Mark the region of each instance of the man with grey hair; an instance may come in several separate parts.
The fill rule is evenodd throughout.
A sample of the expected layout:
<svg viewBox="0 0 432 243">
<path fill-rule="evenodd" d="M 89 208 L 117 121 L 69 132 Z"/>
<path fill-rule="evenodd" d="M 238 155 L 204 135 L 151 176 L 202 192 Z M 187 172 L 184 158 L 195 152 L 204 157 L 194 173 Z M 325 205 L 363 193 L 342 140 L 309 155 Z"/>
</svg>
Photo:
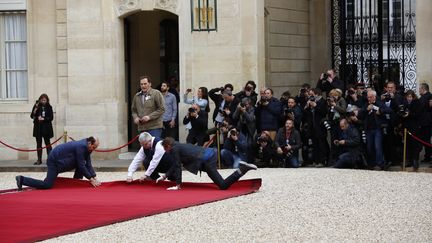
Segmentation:
<svg viewBox="0 0 432 243">
<path fill-rule="evenodd" d="M 377 170 L 384 169 L 383 144 L 383 137 L 382 126 L 385 122 L 385 116 L 391 112 L 391 108 L 384 105 L 377 97 L 377 93 L 373 90 L 369 90 L 367 93 L 367 97 L 368 103 L 360 110 L 359 114 L 359 118 L 363 120 L 364 126 L 366 133 L 366 140 L 368 160 L 368 166 Z"/>
<path fill-rule="evenodd" d="M 138 153 L 136 154 L 129 167 L 126 182 L 130 183 L 133 179 L 133 174 L 138 168 L 142 163 L 146 169 L 145 173 L 140 179 L 140 181 L 147 180 L 155 180 L 159 178 L 159 172 L 165 173 L 171 166 L 172 161 L 169 159 L 170 155 L 166 153 L 161 143 L 162 141 L 160 138 L 154 137 L 148 132 L 142 132 L 139 137 L 139 142 L 141 147 Z"/>
</svg>

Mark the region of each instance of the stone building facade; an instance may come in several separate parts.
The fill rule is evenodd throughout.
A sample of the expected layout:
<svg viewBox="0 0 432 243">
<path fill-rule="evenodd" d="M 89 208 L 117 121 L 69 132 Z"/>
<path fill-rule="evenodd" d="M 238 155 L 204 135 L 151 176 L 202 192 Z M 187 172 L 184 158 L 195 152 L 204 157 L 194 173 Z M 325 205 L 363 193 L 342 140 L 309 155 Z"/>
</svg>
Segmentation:
<svg viewBox="0 0 432 243">
<path fill-rule="evenodd" d="M 101 141 L 101 148 L 111 148 L 125 143 L 133 137 L 136 131 L 130 120 L 129 105 L 131 97 L 139 88 L 138 77 L 147 73 L 154 79 L 153 87 L 169 75 L 177 76 L 180 81 L 180 94 L 189 88 L 204 86 L 211 88 L 230 82 L 238 92 L 247 80 L 254 80 L 259 88 L 264 86 L 273 87 L 277 96 L 286 90 L 296 91 L 302 83 L 313 82 L 322 71 L 331 66 L 330 0 L 217 0 L 216 31 L 192 31 L 191 1 L 183 0 L 1 0 L 0 9 L 3 13 L 23 12 L 26 20 L 27 71 L 26 93 L 17 98 L 1 97 L 0 102 L 0 140 L 19 148 L 35 148 L 35 142 L 32 136 L 32 124 L 30 113 L 32 106 L 41 93 L 48 93 L 55 112 L 54 127 L 54 139 L 61 136 L 65 130 L 72 138 L 82 138 L 91 135 L 99 137 Z M 417 72 L 418 80 L 432 80 L 432 50 L 431 45 L 432 33 L 426 24 L 432 20 L 432 1 L 417 1 Z M 0 152 L 0 159 L 33 159 L 37 154 L 14 151 L 2 146 Z M 172 35 L 179 40 L 167 49 L 161 48 L 161 36 Z M 125 148 L 113 153 L 95 153 L 97 158 L 114 158 L 129 149 Z M 161 33 L 161 23 L 165 20 L 171 24 L 167 32 Z M 180 103 L 180 118 L 185 115 L 186 106 Z M 168 61 L 165 55 L 167 51 L 175 53 Z M 185 138 L 184 128 L 180 126 L 181 139 Z"/>
</svg>

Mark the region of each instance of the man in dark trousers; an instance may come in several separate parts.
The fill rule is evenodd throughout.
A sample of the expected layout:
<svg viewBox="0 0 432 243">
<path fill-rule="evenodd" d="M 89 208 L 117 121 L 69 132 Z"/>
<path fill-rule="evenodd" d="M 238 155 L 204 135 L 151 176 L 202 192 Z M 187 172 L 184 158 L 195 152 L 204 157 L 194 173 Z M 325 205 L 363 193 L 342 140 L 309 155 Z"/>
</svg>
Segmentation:
<svg viewBox="0 0 432 243">
<path fill-rule="evenodd" d="M 258 168 L 254 165 L 241 161 L 238 169 L 224 180 L 217 170 L 217 153 L 216 149 L 200 147 L 190 144 L 186 144 L 175 142 L 173 138 L 168 137 L 163 140 L 162 144 L 166 152 L 171 153 L 172 154 L 173 164 L 172 166 L 165 175 L 160 177 L 157 181 L 164 180 L 167 178 L 172 181 L 176 181 L 176 185 L 167 189 L 168 190 L 179 190 L 182 180 L 182 166 L 191 173 L 196 174 L 200 171 L 205 171 L 215 184 L 222 190 L 228 189 L 231 185 L 237 181 L 246 173 L 250 170 L 255 170 Z"/>
<path fill-rule="evenodd" d="M 96 175 L 91 162 L 91 153 L 99 146 L 99 140 L 92 137 L 84 139 L 70 142 L 56 146 L 51 152 L 47 161 L 47 175 L 44 181 L 18 175 L 16 179 L 18 190 L 22 190 L 23 185 L 40 189 L 49 189 L 53 187 L 55 179 L 57 178 L 58 174 L 75 169 L 74 179 L 81 179 L 85 176 L 95 188 L 96 187 L 102 184 L 97 180 Z"/>
<path fill-rule="evenodd" d="M 130 184 L 133 180 L 133 173 L 143 164 L 146 169 L 144 176 L 140 177 L 140 181 L 149 180 L 155 180 L 159 178 L 159 172 L 164 173 L 171 167 L 172 161 L 169 156 L 165 151 L 162 145 L 162 140 L 156 137 L 153 137 L 149 132 L 144 132 L 139 135 L 139 142 L 141 147 L 137 154 L 136 154 L 129 167 L 126 182 Z"/>
</svg>

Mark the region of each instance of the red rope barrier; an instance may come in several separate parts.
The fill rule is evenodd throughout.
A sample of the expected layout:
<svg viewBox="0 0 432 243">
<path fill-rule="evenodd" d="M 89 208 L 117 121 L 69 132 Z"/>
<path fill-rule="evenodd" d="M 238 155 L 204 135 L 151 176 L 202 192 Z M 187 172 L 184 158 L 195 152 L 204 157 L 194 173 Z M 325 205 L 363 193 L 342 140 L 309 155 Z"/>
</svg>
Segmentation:
<svg viewBox="0 0 432 243">
<path fill-rule="evenodd" d="M 431 147 L 432 147 L 432 144 L 430 144 L 422 140 L 414 135 L 409 131 L 407 131 L 408 134 L 417 141 L 426 146 Z"/>
<path fill-rule="evenodd" d="M 127 143 L 118 147 L 112 149 L 100 150 L 97 149 L 94 151 L 99 152 L 112 152 L 118 150 L 127 146 L 134 142 L 134 141 L 138 139 L 139 135 L 136 135 L 134 138 Z M 69 139 L 73 141 L 74 141 L 76 140 L 69 136 L 68 137 Z"/>
<path fill-rule="evenodd" d="M 56 143 L 63 138 L 63 135 L 56 140 L 50 144 L 45 146 L 46 147 L 43 147 L 35 149 L 27 149 L 17 148 L 7 144 L 1 141 L 0 142 L 2 144 L 7 147 L 17 151 L 24 152 L 34 152 L 40 150 L 47 149 L 45 148 L 50 147 Z"/>
<path fill-rule="evenodd" d="M 205 143 L 203 147 L 207 147 L 206 148 L 210 146 L 211 143 L 213 143 L 216 137 L 216 135 L 214 135 L 206 144 Z"/>
</svg>

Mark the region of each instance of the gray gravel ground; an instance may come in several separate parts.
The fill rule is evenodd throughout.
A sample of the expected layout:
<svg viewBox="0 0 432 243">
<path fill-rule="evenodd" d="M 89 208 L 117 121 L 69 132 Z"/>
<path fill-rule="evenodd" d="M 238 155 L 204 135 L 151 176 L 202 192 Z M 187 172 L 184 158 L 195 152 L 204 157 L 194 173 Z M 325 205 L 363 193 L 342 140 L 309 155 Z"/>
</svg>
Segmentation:
<svg viewBox="0 0 432 243">
<path fill-rule="evenodd" d="M 143 218 L 98 228 L 49 240 L 49 242 L 200 242 L 272 242 L 315 241 L 332 242 L 336 241 L 365 242 L 379 241 L 392 242 L 432 242 L 432 173 L 415 173 L 395 172 L 300 168 L 302 169 L 261 169 L 248 173 L 245 178 L 263 178 L 263 184 L 259 192 L 248 195 Z M 0 190 L 15 187 L 14 173 L 0 173 Z M 107 172 L 97 174 L 102 181 L 123 180 L 127 173 L 112 173 Z M 184 171 L 184 181 L 209 181 L 207 176 L 198 177 Z M 28 173 L 24 175 L 44 178 L 45 173 Z M 230 174 L 232 170 L 222 170 L 224 176 Z M 62 176 L 73 176 L 70 172 Z"/>
</svg>

